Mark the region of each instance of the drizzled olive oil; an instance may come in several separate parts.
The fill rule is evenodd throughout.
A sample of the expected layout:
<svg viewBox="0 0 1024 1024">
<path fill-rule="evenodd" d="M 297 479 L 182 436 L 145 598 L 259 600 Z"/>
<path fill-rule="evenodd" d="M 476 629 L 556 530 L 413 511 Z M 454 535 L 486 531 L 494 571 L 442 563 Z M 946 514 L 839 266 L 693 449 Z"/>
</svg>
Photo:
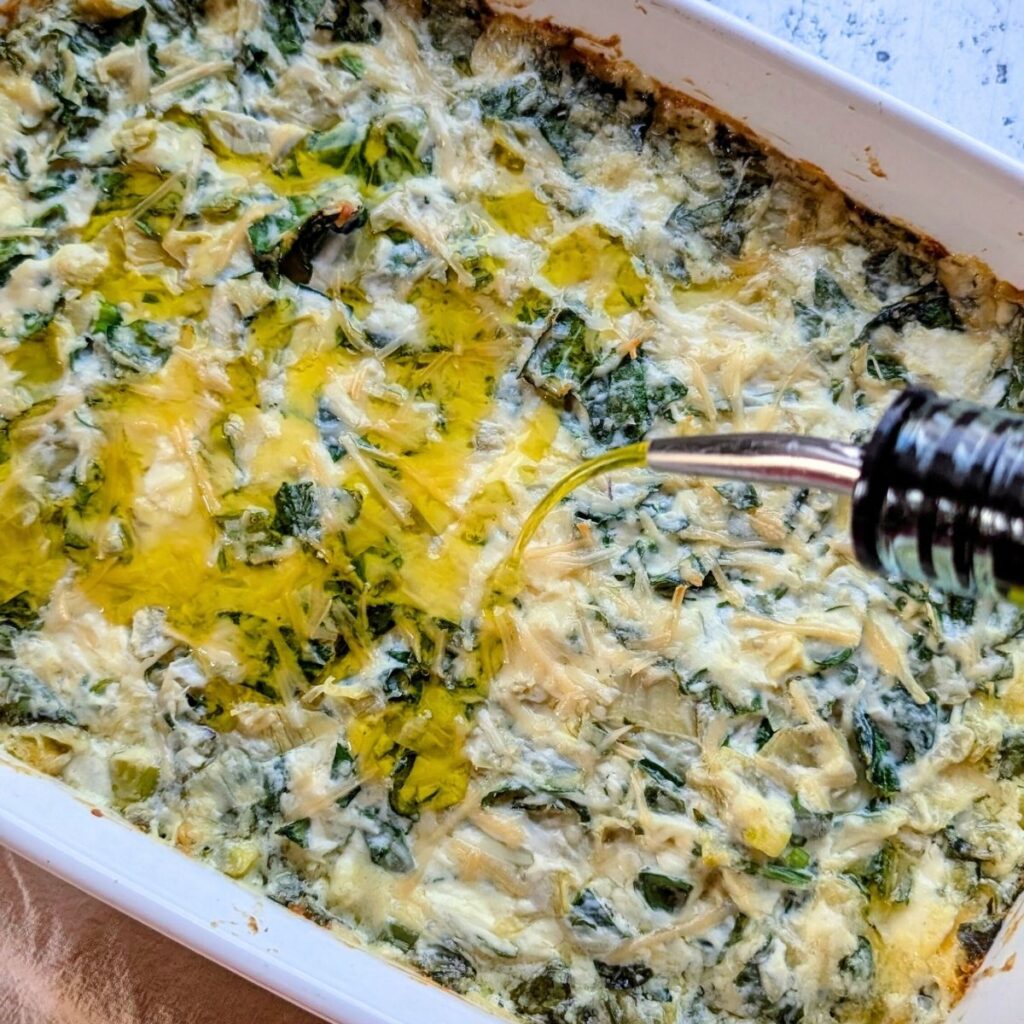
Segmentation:
<svg viewBox="0 0 1024 1024">
<path fill-rule="evenodd" d="M 972 262 L 944 257 L 852 204 L 827 184 L 679 99 L 664 104 L 642 80 L 600 78 L 582 52 L 460 1 L 149 3 L 55 3 L 21 6 L 0 40 L 0 129 L 0 756 L 17 759 L 266 896 L 523 1022 L 788 1021 L 939 1023 L 1020 885 L 1023 865 L 1020 623 L 1014 613 L 868 577 L 848 558 L 843 512 L 826 497 L 617 474 L 612 487 L 580 487 L 599 473 L 643 465 L 647 436 L 759 429 L 853 438 L 867 432 L 904 380 L 1018 407 L 1021 312 L 1014 293 Z M 578 486 L 571 503 L 581 539 L 530 550 L 543 519 Z"/>
</svg>

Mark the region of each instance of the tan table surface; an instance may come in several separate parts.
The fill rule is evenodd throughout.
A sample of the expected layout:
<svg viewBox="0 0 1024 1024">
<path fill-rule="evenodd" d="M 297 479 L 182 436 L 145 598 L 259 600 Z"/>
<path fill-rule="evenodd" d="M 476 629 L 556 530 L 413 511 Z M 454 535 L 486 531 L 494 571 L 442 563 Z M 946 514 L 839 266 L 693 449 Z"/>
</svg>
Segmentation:
<svg viewBox="0 0 1024 1024">
<path fill-rule="evenodd" d="M 316 1024 L 317 1019 L 169 940 L 6 851 L 0 850 L 0 1020 L 5 1024 Z"/>
</svg>

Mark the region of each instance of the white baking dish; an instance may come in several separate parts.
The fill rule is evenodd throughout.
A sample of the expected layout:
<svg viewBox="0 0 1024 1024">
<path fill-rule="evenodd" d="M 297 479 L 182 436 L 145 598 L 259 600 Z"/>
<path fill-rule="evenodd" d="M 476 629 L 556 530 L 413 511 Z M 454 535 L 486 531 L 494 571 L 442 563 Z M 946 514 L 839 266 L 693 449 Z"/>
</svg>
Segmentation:
<svg viewBox="0 0 1024 1024">
<path fill-rule="evenodd" d="M 1024 168 L 979 143 L 696 0 L 495 0 L 495 8 L 578 28 L 613 56 L 622 56 L 656 79 L 734 116 L 787 154 L 821 167 L 841 188 L 869 207 L 920 229 L 953 251 L 978 255 L 1009 282 L 1024 288 Z M 496 1018 L 376 958 L 346 946 L 331 934 L 166 846 L 94 811 L 62 786 L 0 761 L 0 842 L 119 909 L 311 1011 L 343 1024 L 483 1024 Z M 1015 925 L 1024 915 L 1020 905 L 952 1019 L 958 1024 L 1015 1024 L 1022 1017 L 1012 998 L 1024 999 L 1024 955 L 1020 972 L 1011 969 L 1024 942 Z"/>
</svg>

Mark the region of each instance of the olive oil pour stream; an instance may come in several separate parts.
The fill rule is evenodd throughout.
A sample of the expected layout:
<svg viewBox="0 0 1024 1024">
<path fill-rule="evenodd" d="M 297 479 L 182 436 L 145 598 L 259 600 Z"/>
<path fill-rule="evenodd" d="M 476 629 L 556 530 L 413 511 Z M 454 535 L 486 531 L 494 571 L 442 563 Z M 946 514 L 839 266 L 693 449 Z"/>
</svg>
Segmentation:
<svg viewBox="0 0 1024 1024">
<path fill-rule="evenodd" d="M 525 550 L 544 520 L 561 501 L 577 488 L 600 474 L 616 469 L 644 465 L 649 447 L 647 441 L 613 449 L 584 462 L 560 478 L 531 512 L 524 523 L 507 560 L 500 571 L 511 572 L 518 575 Z"/>
<path fill-rule="evenodd" d="M 522 562 L 526 549 L 545 519 L 558 504 L 577 488 L 601 474 L 616 469 L 640 466 L 646 462 L 648 442 L 640 442 L 630 445 L 616 448 L 583 462 L 561 477 L 549 490 L 527 517 L 508 556 L 491 575 L 484 604 L 481 634 L 481 645 L 488 678 L 492 678 L 504 661 L 504 653 L 498 622 L 504 608 L 516 598 L 523 585 Z"/>
</svg>

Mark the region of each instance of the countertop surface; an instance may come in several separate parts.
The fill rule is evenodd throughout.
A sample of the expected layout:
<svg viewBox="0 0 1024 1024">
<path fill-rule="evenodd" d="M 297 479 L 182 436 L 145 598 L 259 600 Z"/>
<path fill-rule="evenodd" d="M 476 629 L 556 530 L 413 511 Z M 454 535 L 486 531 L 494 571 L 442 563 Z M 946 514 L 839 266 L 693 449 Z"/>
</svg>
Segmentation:
<svg viewBox="0 0 1024 1024">
<path fill-rule="evenodd" d="M 312 1018 L 192 954 L 8 854 L 0 854 L 0 906 L 5 907 L 0 929 L 0 1000 L 8 1024 L 253 1024 L 312 1024 Z M 921 108 L 1015 158 L 1024 161 L 1024 0 L 815 0 L 714 0 L 717 6 L 799 46 Z"/>
<path fill-rule="evenodd" d="M 848 0 L 710 0 L 715 6 L 795 45 L 929 113 L 1018 160 L 1024 161 L 1024 2 L 1018 0 Z"/>
</svg>

